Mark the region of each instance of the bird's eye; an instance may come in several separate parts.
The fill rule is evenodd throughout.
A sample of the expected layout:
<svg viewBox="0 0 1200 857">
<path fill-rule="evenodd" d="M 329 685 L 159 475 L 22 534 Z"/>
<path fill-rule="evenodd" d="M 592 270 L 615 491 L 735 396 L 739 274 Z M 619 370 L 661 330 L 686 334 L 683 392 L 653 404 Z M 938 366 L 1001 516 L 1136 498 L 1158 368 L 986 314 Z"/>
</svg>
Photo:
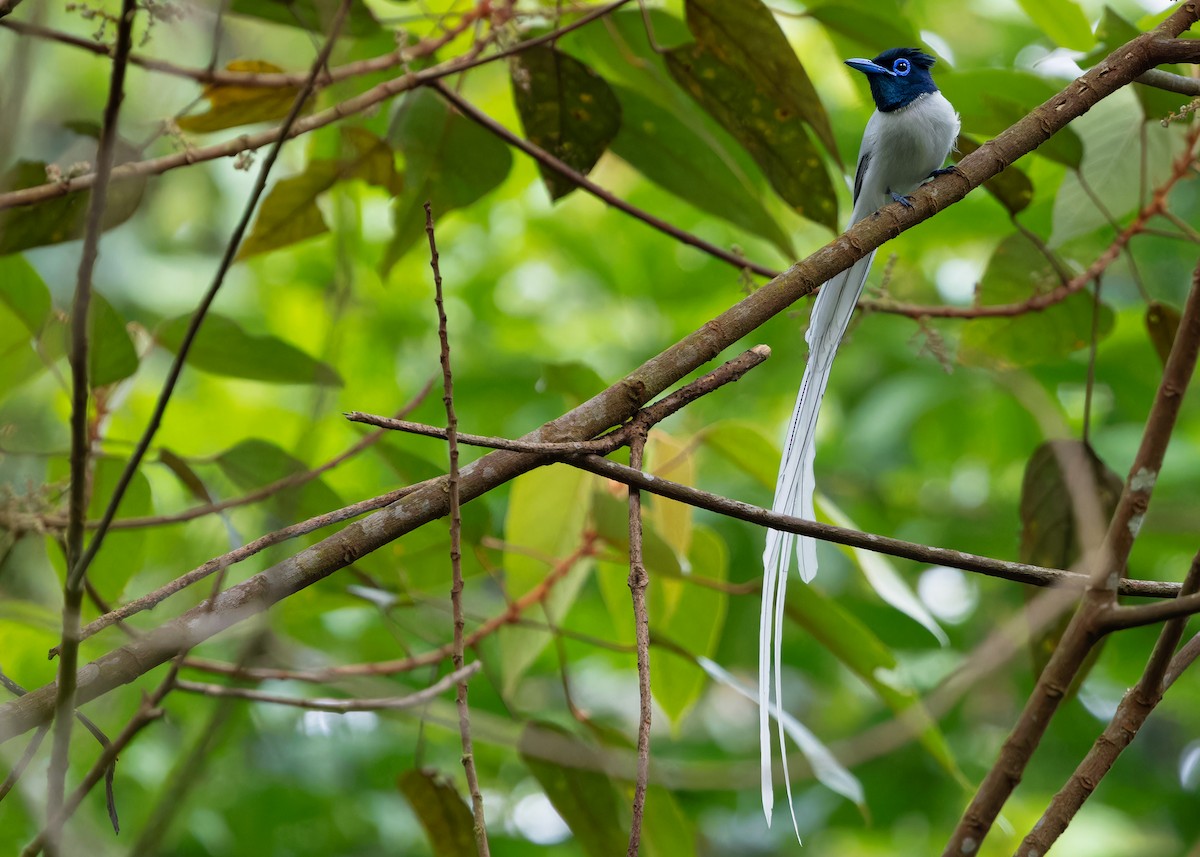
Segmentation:
<svg viewBox="0 0 1200 857">
<path fill-rule="evenodd" d="M 908 74 L 910 70 L 910 64 L 908 60 L 901 58 L 896 61 L 893 67 L 895 72 L 899 75 L 903 76 Z"/>
</svg>

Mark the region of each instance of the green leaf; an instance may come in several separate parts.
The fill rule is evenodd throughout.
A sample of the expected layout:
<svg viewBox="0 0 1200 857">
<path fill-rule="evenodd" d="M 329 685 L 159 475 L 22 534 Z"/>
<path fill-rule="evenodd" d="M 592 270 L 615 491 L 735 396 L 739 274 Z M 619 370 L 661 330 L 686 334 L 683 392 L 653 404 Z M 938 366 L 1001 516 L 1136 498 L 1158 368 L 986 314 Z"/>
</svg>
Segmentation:
<svg viewBox="0 0 1200 857">
<path fill-rule="evenodd" d="M 780 196 L 800 214 L 837 231 L 837 205 L 833 187 L 818 150 L 806 132 L 808 126 L 837 160 L 837 153 L 828 119 L 809 79 L 771 13 L 757 0 L 688 0 L 688 24 L 697 42 L 666 52 L 668 70 L 680 85 L 749 152 Z"/>
<path fill-rule="evenodd" d="M 139 357 L 126 327 L 126 322 L 100 292 L 93 290 L 89 308 L 89 364 L 90 382 L 93 388 L 103 387 L 124 379 L 133 374 L 139 366 Z M 46 363 L 52 363 L 69 353 L 70 320 L 51 314 L 39 338 L 39 350 Z"/>
<path fill-rule="evenodd" d="M 939 88 L 960 113 L 964 128 L 977 135 L 994 136 L 1026 116 L 1034 108 L 1057 94 L 1058 88 L 1032 73 L 1004 69 L 980 69 L 964 72 L 943 72 L 938 77 Z M 1036 150 L 1038 154 L 1072 168 L 1078 168 L 1083 158 L 1083 144 L 1078 134 L 1069 127 L 1059 131 Z"/>
<path fill-rule="evenodd" d="M 30 205 L 0 210 L 0 257 L 32 248 L 56 244 L 81 238 L 85 231 L 91 190 L 75 190 Z M 110 230 L 130 218 L 140 203 L 147 180 L 145 176 L 113 180 L 108 187 L 106 205 L 101 220 L 101 231 Z M 0 177 L 0 193 L 42 185 L 48 181 L 45 162 L 19 161 Z M 115 151 L 115 164 L 119 165 L 137 158 L 138 152 L 133 146 L 123 141 L 118 141 Z M 94 162 L 95 149 L 94 145 L 82 159 Z"/>
<path fill-rule="evenodd" d="M 339 5 L 338 0 L 233 0 L 228 10 L 234 14 L 256 18 L 270 22 L 298 28 L 315 33 L 328 33 Z M 352 0 L 348 15 L 342 29 L 342 35 L 358 38 L 372 35 L 381 31 L 381 26 L 361 0 Z"/>
<path fill-rule="evenodd" d="M 470 810 L 450 781 L 430 769 L 410 769 L 401 774 L 398 780 L 398 787 L 412 808 L 428 839 L 436 857 L 475 857 L 476 847 L 473 831 L 474 822 Z"/>
<path fill-rule="evenodd" d="M 169 449 L 164 447 L 159 450 L 158 457 L 159 461 L 173 473 L 187 491 L 193 497 L 202 503 L 209 504 L 213 502 L 213 498 L 204 482 L 191 466 L 189 462 Z"/>
<path fill-rule="evenodd" d="M 87 572 L 88 579 L 104 597 L 110 600 L 121 600 L 126 586 L 133 575 L 140 572 L 147 542 L 144 534 L 135 529 L 118 529 L 110 531 Z M 99 520 L 110 501 L 119 477 L 126 465 L 125 461 L 106 457 L 96 458 L 92 476 L 91 496 L 88 513 L 89 520 Z M 149 482 L 140 469 L 135 472 L 119 506 L 118 519 L 153 515 L 154 509 Z"/>
<path fill-rule="evenodd" d="M 598 536 L 624 558 L 629 555 L 628 505 L 623 495 L 620 499 L 603 490 L 597 490 L 592 497 L 592 513 L 593 523 Z M 684 574 L 679 559 L 674 549 L 647 517 L 643 530 L 643 559 L 650 575 L 677 578 Z M 627 591 L 623 602 L 629 603 Z"/>
<path fill-rule="evenodd" d="M 789 237 L 767 210 L 756 188 L 714 147 L 668 110 L 628 88 L 613 87 L 622 106 L 623 118 L 620 132 L 612 143 L 611 150 L 656 184 L 701 210 L 725 220 L 774 244 L 786 258 L 795 258 L 795 250 Z M 697 181 L 696 176 L 703 176 L 705 181 Z"/>
<path fill-rule="evenodd" d="M 567 362 L 543 364 L 537 387 L 538 393 L 557 393 L 562 395 L 568 407 L 573 407 L 588 400 L 607 387 L 608 385 L 594 368 L 580 360 Z"/>
<path fill-rule="evenodd" d="M 515 104 L 528 140 L 582 174 L 588 174 L 621 128 L 621 106 L 608 84 L 588 66 L 551 46 L 538 46 L 515 55 L 509 64 Z M 540 171 L 552 199 L 557 200 L 577 187 L 571 180 L 539 164 Z"/>
<path fill-rule="evenodd" d="M 137 352 L 126 328 L 126 323 L 113 307 L 99 292 L 93 291 L 90 306 L 90 333 L 89 362 L 90 382 L 93 388 L 103 387 L 129 377 L 135 372 L 139 364 Z"/>
<path fill-rule="evenodd" d="M 900 575 L 891 560 L 883 554 L 868 550 L 839 545 L 840 549 L 859 567 L 870 586 L 883 601 L 923 626 L 944 646 L 949 644 L 948 637 L 932 615 Z M 817 498 L 817 507 L 830 522 L 838 526 L 857 530 L 861 528 L 826 496 L 819 494 Z"/>
<path fill-rule="evenodd" d="M 226 477 L 241 491 L 249 492 L 290 476 L 305 473 L 311 469 L 303 462 L 270 441 L 258 438 L 250 438 L 239 443 L 217 456 L 214 461 Z M 270 503 L 278 517 L 289 520 L 321 514 L 345 505 L 341 499 L 320 477 L 303 481 L 299 488 L 280 489 L 272 496 Z"/>
<path fill-rule="evenodd" d="M 672 793 L 664 787 L 650 784 L 647 789 L 642 828 L 642 846 L 647 857 L 694 857 L 697 852 L 695 826 Z M 632 800 L 631 790 L 627 799 Z"/>
<path fill-rule="evenodd" d="M 580 848 L 590 857 L 610 857 L 624 852 L 628 843 L 620 819 L 616 791 L 603 771 L 605 767 L 602 754 L 593 746 L 552 724 L 533 722 L 522 732 L 518 745 L 522 760 L 540 784 L 547 797 L 572 832 Z M 570 766 L 556 764 L 539 757 L 538 749 L 552 749 L 552 758 L 572 760 Z"/>
<path fill-rule="evenodd" d="M 702 434 L 703 443 L 711 450 L 721 455 L 764 487 L 773 491 L 777 481 L 779 462 L 779 447 L 756 424 L 738 420 L 720 420 Z"/>
<path fill-rule="evenodd" d="M 22 256 L 14 255 L 0 257 L 0 299 L 19 319 L 31 335 L 37 336 L 50 318 L 52 303 L 48 287 L 37 272 Z"/>
<path fill-rule="evenodd" d="M 569 556 L 580 546 L 588 515 L 594 478 L 579 470 L 563 465 L 550 465 L 523 475 L 515 480 L 509 501 L 504 530 L 504 542 L 515 549 L 506 551 L 504 558 L 505 583 L 508 597 L 515 600 L 543 582 L 554 564 Z M 507 697 L 513 694 L 525 672 L 550 641 L 550 634 L 539 629 L 507 626 L 500 631 L 503 691 Z M 592 564 L 589 559 L 580 562 L 562 579 L 557 582 L 543 606 L 551 621 L 558 622 L 566 614 L 586 579 Z"/>
<path fill-rule="evenodd" d="M 1102 529 L 1115 508 L 1123 489 L 1123 479 L 1104 464 L 1088 443 L 1072 440 L 1053 440 L 1042 443 L 1034 452 L 1026 466 L 1021 494 L 1020 515 L 1022 525 L 1020 561 L 1052 568 L 1067 568 L 1081 556 L 1082 548 L 1076 522 L 1076 505 L 1068 488 L 1067 468 L 1077 462 L 1090 468 L 1089 478 L 1096 490 L 1094 495 L 1106 517 L 1100 524 Z"/>
<path fill-rule="evenodd" d="M 786 611 L 788 616 L 816 639 L 820 644 L 869 687 L 894 714 L 909 720 L 920 729 L 919 741 L 934 760 L 958 782 L 966 782 L 937 723 L 925 709 L 918 693 L 897 669 L 897 662 L 891 650 L 861 621 L 812 585 L 789 588 Z"/>
<path fill-rule="evenodd" d="M 777 109 L 798 116 L 810 128 L 835 161 L 840 161 L 830 121 L 816 90 L 771 11 L 761 0 L 685 0 L 687 23 L 698 44 L 708 48 L 755 83 Z"/>
<path fill-rule="evenodd" d="M 304 172 L 277 182 L 262 203 L 251 232 L 240 248 L 236 258 L 241 259 L 289 245 L 326 232 L 328 227 L 317 205 L 317 198 L 339 182 L 358 179 L 382 188 L 394 195 L 402 190 L 402 182 L 395 169 L 394 154 L 385 142 L 362 128 L 343 128 L 342 139 L 347 153 L 336 159 L 319 159 L 310 161 Z"/>
<path fill-rule="evenodd" d="M 1145 314 L 1145 323 L 1150 338 L 1161 361 L 1165 365 L 1172 349 L 1181 319 L 1181 313 L 1170 305 L 1157 301 L 1152 301 L 1147 307 Z"/>
<path fill-rule="evenodd" d="M 1010 214 L 1015 215 L 1028 207 L 1033 197 L 1033 185 L 1025 173 L 1013 166 L 1009 166 L 998 175 L 985 182 L 984 186 L 1005 208 Z M 959 135 L 957 146 L 959 159 L 971 154 L 979 148 L 979 144 L 965 135 Z"/>
<path fill-rule="evenodd" d="M 656 429 L 650 433 L 645 449 L 646 470 L 657 477 L 693 487 L 697 478 L 692 442 L 676 439 L 660 429 Z M 692 507 L 684 503 L 653 495 L 645 505 L 644 514 L 647 520 L 668 544 L 678 557 L 688 556 L 690 548 L 693 522 Z"/>
<path fill-rule="evenodd" d="M 921 40 L 919 34 L 899 9 L 872 0 L 867 3 L 830 3 L 808 8 L 804 14 L 818 21 L 827 29 L 867 47 L 869 56 L 895 46 L 920 44 Z"/>
<path fill-rule="evenodd" d="M 45 364 L 35 350 L 35 344 L 25 327 L 25 321 L 10 308 L 7 303 L 0 302 L 0 393 L 6 393 L 38 375 L 45 369 Z"/>
<path fill-rule="evenodd" d="M 49 290 L 40 276 L 21 255 L 0 256 L 0 392 L 7 392 L 41 373 L 46 367 L 46 362 L 36 352 L 37 338 L 51 318 L 52 304 Z"/>
<path fill-rule="evenodd" d="M 959 361 L 967 365 L 1010 368 L 1054 361 L 1088 345 L 1091 339 L 1093 303 L 1091 294 L 1079 292 L 1043 310 L 1006 317 L 972 319 L 964 324 L 958 355 Z M 977 298 L 980 305 L 1002 304 L 1022 301 L 1060 285 L 1050 263 L 1024 235 L 1014 234 L 1005 239 L 996 249 L 984 274 Z M 1101 303 L 1096 335 L 1104 338 L 1113 327 L 1113 314 L 1110 308 Z"/>
<path fill-rule="evenodd" d="M 381 267 L 385 274 L 424 232 L 425 217 L 422 203 L 430 200 L 435 220 L 442 218 L 450 211 L 473 204 L 502 183 L 511 169 L 512 161 L 508 147 L 491 134 L 457 112 L 451 111 L 441 99 L 427 89 L 419 89 L 404 98 L 391 123 L 387 139 L 405 158 L 405 190 L 396 199 L 393 210 L 395 234 L 386 251 Z"/>
<path fill-rule="evenodd" d="M 331 366 L 313 358 L 294 346 L 272 335 L 256 335 L 245 332 L 234 319 L 214 313 L 208 313 L 188 354 L 187 364 L 204 371 L 224 376 L 282 384 L 312 384 L 341 386 L 341 378 Z M 187 315 L 162 322 L 155 334 L 156 340 L 168 350 L 177 354 L 191 318 Z"/>
<path fill-rule="evenodd" d="M 236 85 L 210 84 L 203 90 L 203 96 L 209 103 L 209 110 L 205 113 L 182 116 L 175 121 L 182 130 L 194 133 L 209 133 L 246 124 L 279 120 L 288 115 L 300 91 L 300 87 L 260 87 Z M 271 63 L 255 60 L 240 60 L 229 63 L 225 68 L 230 72 L 281 73 L 283 69 Z"/>
<path fill-rule="evenodd" d="M 692 573 L 677 580 L 651 576 L 651 590 L 649 602 L 650 627 L 693 656 L 712 657 L 720 641 L 728 608 L 729 593 L 694 582 L 695 577 L 722 584 L 728 580 L 728 550 L 723 540 L 708 527 L 694 530 L 689 558 Z M 691 659 L 685 658 L 667 648 L 656 649 L 652 670 L 652 693 L 677 732 L 687 714 L 699 699 L 708 683 L 706 673 Z"/>
<path fill-rule="evenodd" d="M 1078 51 L 1086 51 L 1093 46 L 1094 40 L 1089 22 L 1081 8 L 1072 0 L 1017 0 L 1020 6 L 1030 18 L 1056 45 Z"/>
</svg>

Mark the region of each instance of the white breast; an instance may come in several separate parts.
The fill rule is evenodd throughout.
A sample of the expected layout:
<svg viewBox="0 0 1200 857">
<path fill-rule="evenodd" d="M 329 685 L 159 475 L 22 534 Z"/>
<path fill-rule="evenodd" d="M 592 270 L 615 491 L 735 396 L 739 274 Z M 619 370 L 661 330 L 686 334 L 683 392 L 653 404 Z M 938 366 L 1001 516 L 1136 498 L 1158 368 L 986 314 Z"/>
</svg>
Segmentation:
<svg viewBox="0 0 1200 857">
<path fill-rule="evenodd" d="M 859 196 L 854 207 L 853 220 L 857 221 L 891 201 L 891 193 L 907 195 L 917 188 L 932 172 L 943 165 L 957 137 L 960 125 L 959 118 L 953 107 L 939 91 L 922 95 L 905 107 L 887 113 L 876 111 L 871 117 L 865 130 L 859 160 L 869 153 L 869 159 Z"/>
</svg>

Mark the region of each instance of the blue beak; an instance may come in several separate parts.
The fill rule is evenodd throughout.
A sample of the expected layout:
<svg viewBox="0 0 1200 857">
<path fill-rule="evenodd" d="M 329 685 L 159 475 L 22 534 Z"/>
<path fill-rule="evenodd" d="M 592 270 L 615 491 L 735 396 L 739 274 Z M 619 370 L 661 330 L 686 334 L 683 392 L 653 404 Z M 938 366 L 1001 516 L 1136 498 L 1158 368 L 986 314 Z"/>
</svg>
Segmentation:
<svg viewBox="0 0 1200 857">
<path fill-rule="evenodd" d="M 867 75 L 876 74 L 882 74 L 894 76 L 892 71 L 868 59 L 854 58 L 845 61 L 845 64 Z"/>
</svg>

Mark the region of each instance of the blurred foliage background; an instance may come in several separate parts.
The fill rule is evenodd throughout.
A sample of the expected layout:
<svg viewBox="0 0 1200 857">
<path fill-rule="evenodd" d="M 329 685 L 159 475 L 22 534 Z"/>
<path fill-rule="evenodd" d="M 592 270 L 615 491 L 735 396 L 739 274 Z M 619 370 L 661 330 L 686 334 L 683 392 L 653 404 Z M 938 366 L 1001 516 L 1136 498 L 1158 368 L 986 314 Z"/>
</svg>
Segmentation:
<svg viewBox="0 0 1200 857">
<path fill-rule="evenodd" d="M 515 438 L 582 402 L 764 282 L 645 225 L 554 176 L 423 89 L 289 143 L 239 263 L 231 271 L 119 518 L 170 514 L 231 498 L 333 459 L 364 436 L 341 412 L 394 413 L 438 373 L 437 331 L 421 202 L 434 201 L 462 431 Z M 884 247 L 867 286 L 870 303 L 844 343 L 825 404 L 817 471 L 830 515 L 870 532 L 1014 560 L 1021 546 L 1020 495 L 1027 462 L 1043 440 L 1083 436 L 1119 475 L 1131 462 L 1163 364 L 1146 316 L 1182 306 L 1196 259 L 1197 171 L 1172 172 L 1193 139 L 1189 120 L 1162 122 L 1188 98 L 1140 87 L 1111 96 L 1005 177 Z M 597 106 L 585 129 L 597 156 L 569 163 L 630 204 L 762 266 L 779 269 L 830 241 L 850 205 L 840 164 L 852 165 L 871 104 L 866 85 L 840 60 L 916 43 L 939 55 L 935 76 L 976 144 L 1003 130 L 1113 48 L 1165 16 L 1161 1 L 1000 3 L 899 0 L 769 4 L 819 101 L 806 100 L 790 63 L 773 78 L 781 102 L 750 103 L 738 80 L 702 70 L 725 52 L 693 46 L 718 5 L 666 0 L 643 15 L 632 4 L 518 60 L 484 64 L 447 84 L 511 131 L 553 149 L 554 120 L 538 125 L 551 78 Z M 516 621 L 479 640 L 469 701 L 493 854 L 609 855 L 625 848 L 638 684 L 624 554 L 624 489 L 558 465 L 531 473 L 465 507 L 467 633 L 546 580 L 558 561 L 585 550 Z M 807 775 L 797 785 L 798 821 L 810 853 L 846 856 L 936 853 L 1017 716 L 1035 678 L 1023 653 L 973 687 L 918 738 L 890 740 L 887 725 L 953 673 L 995 627 L 1024 608 L 1018 584 L 823 546 L 819 581 L 789 589 L 787 709 L 850 766 L 864 794 L 861 807 Z M 340 715 L 174 693 L 159 721 L 121 755 L 115 786 L 123 833 L 114 838 L 98 790 L 69 825 L 72 853 L 273 854 L 471 854 L 456 719 L 450 696 L 414 712 Z M 750 525 L 648 498 L 654 728 L 644 854 L 792 854 L 799 849 L 786 822 L 764 825 L 757 786 L 757 711 L 730 683 L 754 684 L 762 533 Z M 53 681 L 61 592 L 69 404 L 63 338 L 79 252 L 77 215 L 61 203 L 0 210 L 0 668 L 28 689 Z M 144 427 L 187 318 L 210 281 L 263 153 L 244 170 L 225 157 L 123 185 L 96 270 L 94 516 Z M 434 522 L 196 650 L 198 657 L 298 669 L 398 659 L 450 640 L 448 531 Z M 395 434 L 306 483 L 259 502 L 186 521 L 113 531 L 89 576 L 103 600 L 126 602 L 263 533 L 446 471 L 443 442 Z M 699 400 L 651 435 L 648 470 L 759 506 L 769 504 L 782 432 L 805 358 L 806 303 L 766 324 L 736 349 L 767 342 L 774 356 L 740 382 Z M 1060 851 L 1091 855 L 1196 854 L 1200 695 L 1185 675 L 1071 827 Z M 107 87 L 109 60 L 58 40 L 6 27 L 0 157 L 7 191 L 88 160 Z M 189 67 L 305 71 L 322 38 L 300 26 L 317 7 L 236 0 L 218 22 L 215 3 L 155 4 L 134 51 Z M 983 854 L 1009 854 L 1098 734 L 1149 655 L 1154 628 L 1113 639 L 1077 696 L 1065 704 Z M 132 66 L 119 129 L 135 161 L 237 136 L 285 113 L 293 90 L 258 100 Z M 1200 533 L 1200 405 L 1188 398 L 1129 569 L 1134 577 L 1181 580 Z M 1152 218 L 1103 274 L 1090 414 L 1086 392 L 1094 305 L 1087 289 L 1045 311 L 997 321 L 915 318 L 889 306 L 1016 302 L 1057 284 L 1047 253 L 1071 276 L 1086 269 L 1166 182 L 1169 217 Z M 371 1 L 356 7 L 334 65 L 383 54 L 458 22 L 471 3 Z M 41 826 L 47 748 L 0 806 L 0 841 L 23 846 Z M 114 5 L 27 3 L 8 19 L 108 42 Z M 448 659 L 435 669 L 318 685 L 269 681 L 262 689 L 290 695 L 402 696 L 450 670 Z M 84 707 L 109 735 L 118 732 L 162 670 Z M 565 4 L 522 2 L 494 34 L 499 46 L 548 30 Z M 210 590 L 204 582 L 128 623 L 145 630 L 198 603 Z M 863 572 L 898 576 L 917 596 L 907 615 L 884 601 Z M 319 94 L 322 109 L 399 73 L 393 69 L 339 81 Z M 228 569 L 234 584 L 299 549 L 288 541 Z M 478 30 L 469 26 L 424 64 L 469 52 Z M 95 759 L 97 744 L 78 730 L 71 753 L 78 772 Z M 113 627 L 83 643 L 87 660 L 122 644 Z M 721 12 L 763 28 L 757 3 L 739 0 Z M 436 391 L 410 417 L 438 425 L 445 417 Z M 775 109 L 790 98 L 810 113 L 800 125 Z M 696 69 L 713 87 L 688 97 L 687 75 Z M 719 121 L 730 103 L 745 106 L 732 132 Z M 745 115 L 764 117 L 756 152 Z M 27 738 L 0 749 L 12 767 Z"/>
</svg>

